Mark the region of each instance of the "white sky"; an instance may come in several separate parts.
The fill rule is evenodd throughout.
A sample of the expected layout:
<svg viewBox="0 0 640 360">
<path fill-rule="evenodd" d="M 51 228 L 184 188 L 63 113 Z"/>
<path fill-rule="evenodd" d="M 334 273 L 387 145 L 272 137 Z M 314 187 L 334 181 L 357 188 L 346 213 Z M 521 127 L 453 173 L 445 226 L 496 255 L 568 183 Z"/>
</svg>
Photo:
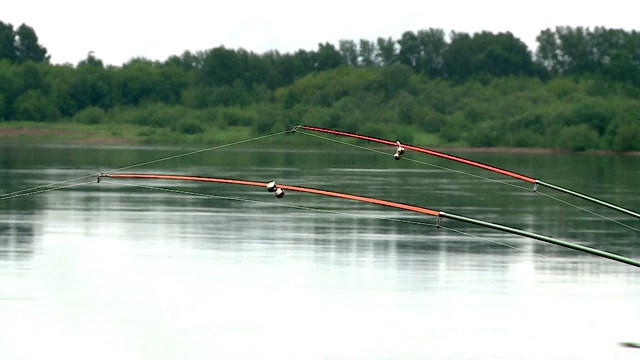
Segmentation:
<svg viewBox="0 0 640 360">
<path fill-rule="evenodd" d="M 119 66 L 136 56 L 163 61 L 172 55 L 181 55 L 186 49 L 194 52 L 213 48 L 221 45 L 234 49 L 242 48 L 259 54 L 272 49 L 285 53 L 300 50 L 317 50 L 318 44 L 328 42 L 337 46 L 340 39 L 355 40 L 375 40 L 379 37 L 399 39 L 403 32 L 431 28 L 442 28 L 447 34 L 453 31 L 473 33 L 485 30 L 495 32 L 510 31 L 535 51 L 535 38 L 541 30 L 559 25 L 594 27 L 621 28 L 627 31 L 640 28 L 636 15 L 640 6 L 629 0 L 612 0 L 595 2 L 567 0 L 540 0 L 533 2 L 522 2 L 511 0 L 451 0 L 423 1 L 415 0 L 375 1 L 333 0 L 315 1 L 293 0 L 198 1 L 194 0 L 168 1 L 113 0 L 107 1 L 65 0 L 20 0 L 7 2 L 0 8 L 0 21 L 11 24 L 16 28 L 23 22 L 34 28 L 41 44 L 46 47 L 53 63 L 77 63 L 86 58 L 90 51 L 107 64 Z"/>
</svg>

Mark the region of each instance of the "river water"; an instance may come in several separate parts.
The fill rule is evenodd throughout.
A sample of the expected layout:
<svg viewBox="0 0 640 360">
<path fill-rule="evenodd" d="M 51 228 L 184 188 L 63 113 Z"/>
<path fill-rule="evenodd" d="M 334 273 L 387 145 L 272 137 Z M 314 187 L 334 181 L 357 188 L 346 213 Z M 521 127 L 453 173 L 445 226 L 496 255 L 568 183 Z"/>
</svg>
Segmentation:
<svg viewBox="0 0 640 360">
<path fill-rule="evenodd" d="M 533 192 L 529 184 L 435 158 L 410 153 L 400 162 L 378 153 L 348 148 L 317 151 L 261 150 L 242 145 L 154 162 L 189 150 L 164 148 L 34 147 L 0 146 L 0 195 L 31 188 L 26 195 L 0 196 L 0 359 L 10 359 L 402 359 L 638 359 L 640 351 L 620 345 L 626 342 L 640 342 L 640 269 L 549 244 L 445 219 L 438 229 L 435 218 L 382 206 L 289 191 L 281 200 L 261 188 L 225 184 L 105 178 L 98 184 L 94 174 L 140 165 L 119 171 L 224 177 L 318 188 L 391 200 L 507 225 L 640 259 L 640 220 L 545 189 Z M 585 193 L 636 211 L 640 210 L 640 158 L 629 156 L 457 153 L 467 157 Z"/>
</svg>

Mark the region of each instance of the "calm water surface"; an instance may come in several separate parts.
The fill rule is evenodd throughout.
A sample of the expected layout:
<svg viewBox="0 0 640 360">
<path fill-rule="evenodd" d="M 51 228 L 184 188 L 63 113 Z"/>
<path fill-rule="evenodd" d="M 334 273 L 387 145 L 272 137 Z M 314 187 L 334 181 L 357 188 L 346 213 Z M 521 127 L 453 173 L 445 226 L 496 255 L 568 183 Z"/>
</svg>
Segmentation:
<svg viewBox="0 0 640 360">
<path fill-rule="evenodd" d="M 262 189 L 230 185 L 146 180 L 105 179 L 100 183 L 87 176 L 186 152 L 179 149 L 121 148 L 6 147 L 0 147 L 0 194 L 75 179 L 52 187 L 79 184 L 65 189 L 0 200 L 0 359 L 15 359 L 279 359 L 638 359 L 640 351 L 619 346 L 621 342 L 640 342 L 640 269 L 551 245 L 447 220 L 437 229 L 436 219 L 388 208 L 313 195 L 289 192 L 280 201 Z M 640 221 L 544 189 L 534 194 L 529 185 L 433 158 L 413 156 L 428 165 L 362 151 L 259 151 L 241 147 L 228 151 L 213 151 L 146 165 L 126 171 L 226 177 L 320 188 L 402 202 L 499 223 L 596 247 L 640 260 Z M 627 156 L 488 154 L 460 154 L 468 157 L 607 200 L 636 211 L 640 210 L 640 158 Z"/>
</svg>

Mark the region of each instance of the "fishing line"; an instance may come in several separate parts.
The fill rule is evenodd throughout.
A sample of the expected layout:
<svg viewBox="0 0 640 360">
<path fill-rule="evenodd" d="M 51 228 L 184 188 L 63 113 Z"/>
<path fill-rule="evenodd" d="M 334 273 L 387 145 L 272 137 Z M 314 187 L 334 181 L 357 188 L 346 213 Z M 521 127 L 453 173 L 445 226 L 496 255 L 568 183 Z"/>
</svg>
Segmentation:
<svg viewBox="0 0 640 360">
<path fill-rule="evenodd" d="M 510 186 L 514 188 L 531 192 L 530 188 L 524 186 L 501 180 L 491 178 L 460 170 L 438 165 L 424 161 L 406 157 L 403 157 L 403 159 L 423 165 L 472 177 L 486 181 L 493 182 L 498 184 Z M 579 210 L 583 211 L 607 221 L 617 224 L 637 232 L 640 232 L 640 228 L 634 227 L 588 209 L 577 205 L 570 202 L 536 189 L 535 192 L 561 203 Z M 388 152 L 383 151 L 331 138 L 307 132 L 300 129 L 295 129 L 296 132 L 309 136 L 318 138 L 327 141 L 333 142 L 363 150 L 389 156 Z"/>
<path fill-rule="evenodd" d="M 163 158 L 149 161 L 112 170 L 109 172 L 116 172 L 120 171 L 144 166 L 156 163 L 175 159 L 192 155 L 209 151 L 211 151 L 246 143 L 259 140 L 281 135 L 287 133 L 292 132 L 292 130 L 287 130 L 279 132 L 247 139 L 203 149 L 201 149 L 181 154 L 170 156 Z M 93 176 L 97 176 L 97 174 Z"/>
<path fill-rule="evenodd" d="M 140 167 L 151 164 L 183 157 L 200 153 L 237 145 L 280 135 L 291 132 L 293 130 L 288 130 L 243 140 L 221 145 L 188 152 L 163 158 L 140 163 L 112 170 L 110 172 L 115 172 Z M 65 188 L 63 185 L 63 187 L 49 188 L 52 186 L 78 181 L 90 178 L 95 178 L 101 174 L 99 173 L 95 173 L 75 178 L 54 182 L 48 184 L 36 186 L 31 188 L 0 194 L 0 201 L 16 198 L 24 196 L 28 196 Z"/>
<path fill-rule="evenodd" d="M 275 206 L 285 208 L 325 213 L 356 218 L 363 218 L 363 215 L 340 211 L 290 204 L 284 204 L 280 202 L 271 202 L 234 197 L 205 193 L 153 186 L 120 182 L 116 185 L 121 185 L 129 187 L 185 195 L 201 197 L 211 199 L 218 199 L 235 201 L 270 206 Z M 555 261 L 565 265 L 574 265 L 567 261 L 531 251 L 526 250 L 519 247 L 485 237 L 442 225 L 413 220 L 381 217 L 374 217 L 374 219 L 390 222 L 414 225 L 439 229 L 440 228 L 450 232 L 514 250 L 524 254 L 535 256 L 546 260 Z M 595 273 L 606 275 L 596 269 L 592 269 Z M 113 186 L 117 184 L 107 182 Z"/>
<path fill-rule="evenodd" d="M 537 179 L 493 166 L 476 161 L 416 146 L 403 144 L 399 141 L 394 142 L 392 141 L 358 134 L 335 130 L 304 125 L 297 125 L 291 130 L 295 132 L 300 129 L 364 140 L 383 144 L 387 145 L 396 146 L 396 152 L 393 157 L 397 160 L 401 160 L 403 154 L 408 150 L 414 151 L 446 159 L 497 173 L 533 184 L 534 191 L 540 186 L 547 187 L 566 194 L 607 207 L 634 217 L 640 220 L 640 213 L 618 206 L 612 203 L 595 198 L 579 192 L 575 191 Z"/>
<path fill-rule="evenodd" d="M 571 203 L 567 201 L 546 193 L 542 191 L 538 190 L 536 192 L 551 199 L 559 202 L 574 208 L 588 213 L 592 215 L 611 222 L 637 232 L 640 232 L 640 229 L 630 225 L 621 222 L 612 218 L 597 213 L 593 211 L 588 209 Z"/>
<path fill-rule="evenodd" d="M 75 178 L 51 183 L 37 186 L 30 188 L 7 193 L 0 195 L 0 201 L 15 198 L 24 196 L 37 194 L 50 191 L 57 190 L 58 188 L 42 190 L 43 191 L 37 191 L 40 189 L 48 188 L 55 185 L 67 183 L 81 180 L 89 178 L 95 178 L 96 175 L 87 175 Z M 59 188 L 64 188 L 63 186 Z"/>
<path fill-rule="evenodd" d="M 68 185 L 51 188 L 43 188 L 51 185 L 35 187 L 31 189 L 22 191 L 28 191 L 30 192 L 20 193 L 20 191 L 9 193 L 4 196 L 0 197 L 0 200 L 6 200 L 20 197 L 33 195 L 38 194 L 70 188 L 95 183 L 95 180 L 81 183 L 76 183 Z M 81 179 L 87 178 L 87 176 L 83 177 L 70 180 L 54 183 L 52 185 L 68 182 Z"/>
<path fill-rule="evenodd" d="M 484 176 L 471 173 L 423 161 L 411 158 L 403 157 L 403 159 L 412 162 L 427 166 L 433 167 L 438 169 L 452 172 L 496 183 L 511 186 L 518 189 L 530 191 L 530 188 L 508 182 L 501 180 L 489 178 Z M 295 132 L 324 140 L 333 142 L 376 153 L 389 156 L 388 152 L 383 151 L 347 142 L 338 140 L 307 132 L 299 129 Z"/>
</svg>

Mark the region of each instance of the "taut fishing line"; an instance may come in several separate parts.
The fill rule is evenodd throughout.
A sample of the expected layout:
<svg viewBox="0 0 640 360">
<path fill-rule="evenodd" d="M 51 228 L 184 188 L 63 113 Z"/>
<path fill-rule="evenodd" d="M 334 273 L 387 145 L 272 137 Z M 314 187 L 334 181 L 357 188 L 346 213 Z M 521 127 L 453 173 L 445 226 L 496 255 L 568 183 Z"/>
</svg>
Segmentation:
<svg viewBox="0 0 640 360">
<path fill-rule="evenodd" d="M 288 130 L 243 140 L 221 145 L 193 151 L 181 154 L 170 156 L 163 158 L 149 161 L 112 170 L 109 172 L 116 172 L 120 171 L 134 168 L 144 166 L 151 164 L 175 159 L 192 155 L 196 154 L 220 149 L 241 144 L 259 140 L 280 135 L 291 132 L 293 130 Z M 95 176 L 99 174 L 93 175 Z"/>
<path fill-rule="evenodd" d="M 637 232 L 640 232 L 640 229 L 627 224 L 621 222 L 612 218 L 597 213 L 593 211 L 588 209 L 571 203 L 565 200 L 563 200 L 557 197 L 538 190 L 536 192 L 551 199 L 585 212 L 600 218 L 611 222 Z"/>
<path fill-rule="evenodd" d="M 7 193 L 0 195 L 0 201 L 9 199 L 38 194 L 46 192 L 58 190 L 63 189 L 69 187 L 75 186 L 75 184 L 65 186 L 53 187 L 52 186 L 78 181 L 89 178 L 93 178 L 97 175 L 88 175 L 84 176 L 51 183 L 30 188 Z M 79 184 L 83 185 L 95 182 L 93 181 L 89 182 Z"/>
<path fill-rule="evenodd" d="M 95 183 L 93 180 L 88 182 L 68 184 L 68 185 L 61 186 L 50 188 L 47 186 L 52 186 L 57 184 L 66 183 L 72 181 L 76 181 L 82 179 L 86 179 L 87 176 L 82 177 L 70 180 L 53 183 L 49 185 L 41 186 L 32 188 L 28 190 L 22 190 L 27 192 L 22 192 L 20 191 L 6 194 L 0 197 L 0 201 L 29 195 L 33 195 L 47 192 L 65 189 L 73 187 L 85 185 Z"/>
<path fill-rule="evenodd" d="M 140 163 L 111 170 L 111 172 L 115 172 L 144 166 L 156 163 L 170 160 L 210 151 L 263 139 L 280 135 L 291 132 L 291 130 L 284 131 L 256 137 L 248 139 L 230 143 L 193 151 L 158 159 Z M 14 198 L 33 195 L 67 188 L 67 186 L 52 187 L 61 184 L 65 184 L 91 178 L 95 178 L 100 175 L 100 172 L 79 177 L 55 182 L 30 188 L 2 194 L 0 194 L 0 201 L 6 200 Z M 92 182 L 90 182 L 80 184 L 84 185 Z"/>
<path fill-rule="evenodd" d="M 531 189 L 524 186 L 501 180 L 491 178 L 476 174 L 439 165 L 411 158 L 403 157 L 405 160 L 427 166 L 468 176 L 487 181 L 509 186 L 522 190 L 531 191 Z M 637 232 L 640 232 L 640 228 L 635 227 L 621 222 L 612 218 L 595 212 L 586 208 L 577 205 L 570 202 L 536 189 L 535 192 L 547 197 L 553 200 L 600 218 L 611 222 Z M 332 142 L 375 153 L 387 156 L 391 155 L 387 152 L 383 151 L 327 137 L 296 129 L 296 133 L 300 133 L 309 136 Z"/>
<path fill-rule="evenodd" d="M 416 159 L 403 157 L 405 160 L 427 166 L 433 167 L 442 170 L 453 172 L 480 179 L 505 185 L 524 190 L 529 190 L 531 189 L 519 185 L 507 182 L 502 180 L 494 179 L 456 169 L 438 165 Z M 296 132 L 309 136 L 318 138 L 324 140 L 341 144 L 387 156 L 390 156 L 388 152 L 383 151 L 351 143 L 330 138 L 296 129 Z"/>
</svg>

